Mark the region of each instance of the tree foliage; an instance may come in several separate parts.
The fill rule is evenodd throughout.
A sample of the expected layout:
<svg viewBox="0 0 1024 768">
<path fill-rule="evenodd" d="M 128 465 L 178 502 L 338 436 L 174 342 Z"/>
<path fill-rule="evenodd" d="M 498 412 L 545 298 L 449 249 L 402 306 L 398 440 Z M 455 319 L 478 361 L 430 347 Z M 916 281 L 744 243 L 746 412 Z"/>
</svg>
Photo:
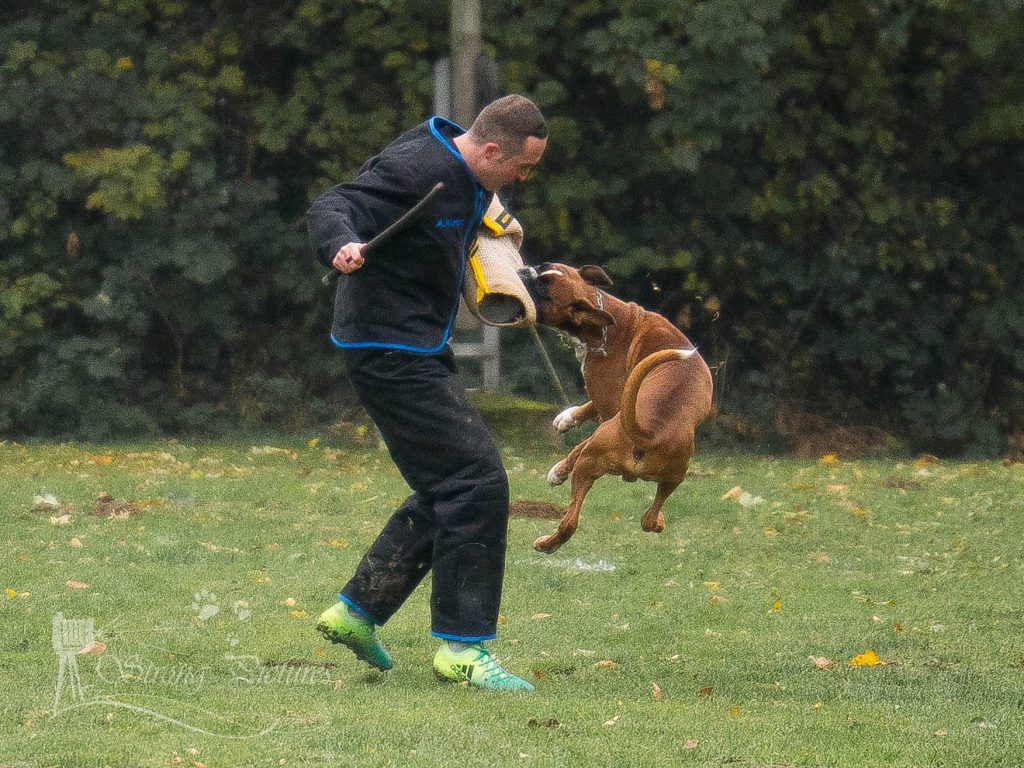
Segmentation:
<svg viewBox="0 0 1024 768">
<path fill-rule="evenodd" d="M 718 369 L 721 408 L 767 419 L 779 406 L 814 411 L 839 421 L 873 422 L 933 451 L 998 450 L 1001 436 L 1024 428 L 1024 304 L 1020 297 L 1024 229 L 1019 202 L 1024 184 L 1024 12 L 1019 1 L 976 3 L 948 0 L 795 3 L 787 0 L 518 0 L 485 7 L 485 48 L 499 61 L 505 90 L 530 94 L 550 118 L 551 144 L 535 180 L 509 195 L 527 230 L 527 258 L 603 264 L 618 279 L 620 294 L 662 312 L 690 333 Z M 94 436 L 320 420 L 344 407 L 347 390 L 338 359 L 324 343 L 330 308 L 306 245 L 303 214 L 313 195 L 355 173 L 364 159 L 431 111 L 433 61 L 448 52 L 448 2 L 385 0 L 185 3 L 180 0 L 55 0 L 14 4 L 0 23 L 0 361 L 0 432 Z M 529 395 L 533 378 L 515 379 Z"/>
</svg>

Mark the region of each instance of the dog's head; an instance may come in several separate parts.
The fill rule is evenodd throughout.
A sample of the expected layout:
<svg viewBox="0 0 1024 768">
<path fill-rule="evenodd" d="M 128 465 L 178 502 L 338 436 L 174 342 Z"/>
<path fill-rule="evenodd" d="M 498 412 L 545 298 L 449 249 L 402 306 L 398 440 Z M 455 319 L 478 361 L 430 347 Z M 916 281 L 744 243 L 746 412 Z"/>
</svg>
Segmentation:
<svg viewBox="0 0 1024 768">
<path fill-rule="evenodd" d="M 538 322 L 563 330 L 575 336 L 580 337 L 614 324 L 613 317 L 599 305 L 598 289 L 612 286 L 612 279 L 598 266 L 583 266 L 578 269 L 559 263 L 544 263 L 534 267 L 525 267 L 518 272 L 536 305 Z"/>
</svg>

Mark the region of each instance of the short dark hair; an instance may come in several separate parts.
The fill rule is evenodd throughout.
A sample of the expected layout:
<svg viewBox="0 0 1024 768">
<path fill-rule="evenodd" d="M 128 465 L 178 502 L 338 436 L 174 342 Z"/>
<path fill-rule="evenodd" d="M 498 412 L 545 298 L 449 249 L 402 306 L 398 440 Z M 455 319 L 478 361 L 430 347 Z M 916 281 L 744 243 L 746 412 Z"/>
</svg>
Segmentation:
<svg viewBox="0 0 1024 768">
<path fill-rule="evenodd" d="M 518 94 L 512 94 L 496 100 L 484 107 L 471 126 L 468 133 L 475 143 L 480 144 L 491 142 L 497 143 L 504 152 L 514 154 L 521 151 L 528 137 L 532 136 L 541 139 L 546 139 L 548 135 L 547 124 L 540 110 L 530 99 Z"/>
</svg>

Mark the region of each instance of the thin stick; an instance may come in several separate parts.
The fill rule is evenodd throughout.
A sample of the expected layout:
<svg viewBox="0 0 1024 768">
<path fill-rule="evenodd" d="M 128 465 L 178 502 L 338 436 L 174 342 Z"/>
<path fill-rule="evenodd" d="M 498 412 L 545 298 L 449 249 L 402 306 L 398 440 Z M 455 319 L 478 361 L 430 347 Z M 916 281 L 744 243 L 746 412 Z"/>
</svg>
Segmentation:
<svg viewBox="0 0 1024 768">
<path fill-rule="evenodd" d="M 360 253 L 364 255 L 377 247 L 408 226 L 437 194 L 444 189 L 444 182 L 438 182 L 427 194 L 410 209 L 368 242 L 361 247 Z M 322 277 L 322 283 L 327 286 L 339 278 L 342 273 L 338 269 L 333 269 Z"/>
</svg>

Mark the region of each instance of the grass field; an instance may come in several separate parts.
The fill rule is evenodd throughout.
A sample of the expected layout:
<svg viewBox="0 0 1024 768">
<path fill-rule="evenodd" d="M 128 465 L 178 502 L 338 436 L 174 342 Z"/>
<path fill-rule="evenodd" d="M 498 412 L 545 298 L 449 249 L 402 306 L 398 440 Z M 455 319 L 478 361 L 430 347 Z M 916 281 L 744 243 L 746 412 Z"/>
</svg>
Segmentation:
<svg viewBox="0 0 1024 768">
<path fill-rule="evenodd" d="M 321 640 L 312 628 L 406 489 L 383 452 L 285 440 L 273 444 L 0 445 L 3 548 L 0 582 L 0 766 L 689 766 L 1024 766 L 1024 466 L 903 460 L 804 460 L 704 453 L 668 504 L 664 534 L 643 534 L 638 525 L 654 486 L 605 478 L 591 492 L 577 536 L 552 557 L 533 552 L 531 542 L 555 523 L 531 518 L 511 521 L 501 635 L 491 646 L 510 668 L 537 684 L 533 695 L 502 695 L 442 686 L 432 678 L 426 584 L 381 632 L 398 665 L 387 675 L 372 672 Z M 566 502 L 567 488 L 548 489 L 542 478 L 557 454 L 505 452 L 514 497 Z M 75 653 L 90 638 L 98 642 L 88 654 Z"/>
</svg>

